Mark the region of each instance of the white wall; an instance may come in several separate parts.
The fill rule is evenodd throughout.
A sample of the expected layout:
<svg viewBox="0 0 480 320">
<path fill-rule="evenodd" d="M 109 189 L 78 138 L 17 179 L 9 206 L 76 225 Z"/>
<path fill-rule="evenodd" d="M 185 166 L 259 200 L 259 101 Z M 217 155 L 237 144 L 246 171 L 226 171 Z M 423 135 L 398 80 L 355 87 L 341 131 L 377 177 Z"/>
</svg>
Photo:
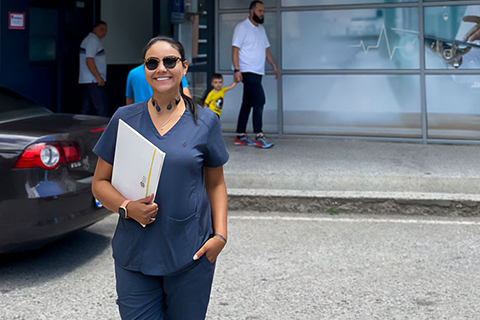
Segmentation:
<svg viewBox="0 0 480 320">
<path fill-rule="evenodd" d="M 107 23 L 108 29 L 107 36 L 103 39 L 107 60 L 107 64 L 130 64 L 141 63 L 142 59 L 143 48 L 152 37 L 153 22 L 152 7 L 152 0 L 102 0 L 101 7 L 101 19 Z"/>
</svg>

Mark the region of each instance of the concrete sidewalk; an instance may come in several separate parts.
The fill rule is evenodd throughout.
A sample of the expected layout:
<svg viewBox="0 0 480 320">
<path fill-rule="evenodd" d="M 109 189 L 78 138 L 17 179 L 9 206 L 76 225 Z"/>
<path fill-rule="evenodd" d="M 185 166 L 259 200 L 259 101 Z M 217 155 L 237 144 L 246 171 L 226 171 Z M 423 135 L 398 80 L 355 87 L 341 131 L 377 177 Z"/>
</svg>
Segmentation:
<svg viewBox="0 0 480 320">
<path fill-rule="evenodd" d="M 272 139 L 276 146 L 270 149 L 261 149 L 253 147 L 241 147 L 233 145 L 233 137 L 224 137 L 231 160 L 224 167 L 229 197 L 229 205 L 231 209 L 270 211 L 329 212 L 333 214 L 344 212 L 368 213 L 392 211 L 397 213 L 416 214 L 458 215 L 466 216 L 477 215 L 480 202 L 480 171 L 478 167 L 480 156 L 480 146 L 468 145 L 429 145 L 406 143 L 354 140 L 307 138 Z"/>
</svg>

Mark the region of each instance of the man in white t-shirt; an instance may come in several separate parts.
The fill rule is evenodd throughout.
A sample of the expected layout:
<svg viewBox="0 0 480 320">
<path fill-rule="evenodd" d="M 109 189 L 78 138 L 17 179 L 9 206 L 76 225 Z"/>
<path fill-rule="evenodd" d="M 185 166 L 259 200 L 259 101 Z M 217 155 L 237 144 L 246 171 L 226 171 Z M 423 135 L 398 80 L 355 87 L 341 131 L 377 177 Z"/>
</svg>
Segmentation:
<svg viewBox="0 0 480 320">
<path fill-rule="evenodd" d="M 101 40 L 107 35 L 107 24 L 103 21 L 99 21 L 88 36 L 84 38 L 80 46 L 79 63 L 79 81 L 82 91 L 82 103 L 81 114 L 95 114 L 103 116 L 108 116 L 109 112 L 107 94 L 105 87 L 107 68 L 105 52 Z"/>
<path fill-rule="evenodd" d="M 237 124 L 237 136 L 234 141 L 235 145 L 246 146 L 256 146 L 262 148 L 269 148 L 273 146 L 273 143 L 267 142 L 262 131 L 263 119 L 263 110 L 265 102 L 265 95 L 262 84 L 262 77 L 265 73 L 265 59 L 272 65 L 276 79 L 278 78 L 279 72 L 275 64 L 269 48 L 270 44 L 263 26 L 264 18 L 264 4 L 260 1 L 252 1 L 250 5 L 249 17 L 237 25 L 234 32 L 232 43 L 232 56 L 234 71 L 234 82 L 243 82 L 243 98 Z M 252 119 L 254 132 L 256 136 L 254 141 L 250 141 L 246 135 L 246 128 L 250 111 L 253 107 Z"/>
</svg>

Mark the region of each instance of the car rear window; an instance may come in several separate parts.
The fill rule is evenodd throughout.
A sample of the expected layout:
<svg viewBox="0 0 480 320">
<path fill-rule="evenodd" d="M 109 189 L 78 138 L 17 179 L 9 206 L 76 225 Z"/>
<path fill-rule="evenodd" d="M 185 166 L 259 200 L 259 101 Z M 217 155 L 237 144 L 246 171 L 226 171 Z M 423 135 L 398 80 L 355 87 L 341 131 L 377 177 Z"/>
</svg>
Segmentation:
<svg viewBox="0 0 480 320">
<path fill-rule="evenodd" d="M 15 119 L 24 118 L 40 115 L 51 113 L 51 111 L 12 91 L 4 88 L 0 88 L 0 122 L 10 121 Z"/>
</svg>

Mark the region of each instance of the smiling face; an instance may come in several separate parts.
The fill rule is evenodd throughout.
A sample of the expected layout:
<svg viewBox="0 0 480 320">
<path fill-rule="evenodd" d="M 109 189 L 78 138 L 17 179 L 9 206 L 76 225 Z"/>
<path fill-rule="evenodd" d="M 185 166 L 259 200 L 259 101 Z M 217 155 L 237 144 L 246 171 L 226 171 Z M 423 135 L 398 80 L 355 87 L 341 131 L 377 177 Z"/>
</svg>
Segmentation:
<svg viewBox="0 0 480 320">
<path fill-rule="evenodd" d="M 144 65 L 147 80 L 154 92 L 163 94 L 167 93 L 175 99 L 178 95 L 182 77 L 186 72 L 188 68 L 188 62 L 178 60 L 173 68 L 169 69 L 165 67 L 162 59 L 165 57 L 176 57 L 181 58 L 180 53 L 169 43 L 165 41 L 157 41 L 145 52 L 145 59 L 154 58 L 160 59 L 158 66 L 155 70 L 148 70 Z"/>
</svg>

